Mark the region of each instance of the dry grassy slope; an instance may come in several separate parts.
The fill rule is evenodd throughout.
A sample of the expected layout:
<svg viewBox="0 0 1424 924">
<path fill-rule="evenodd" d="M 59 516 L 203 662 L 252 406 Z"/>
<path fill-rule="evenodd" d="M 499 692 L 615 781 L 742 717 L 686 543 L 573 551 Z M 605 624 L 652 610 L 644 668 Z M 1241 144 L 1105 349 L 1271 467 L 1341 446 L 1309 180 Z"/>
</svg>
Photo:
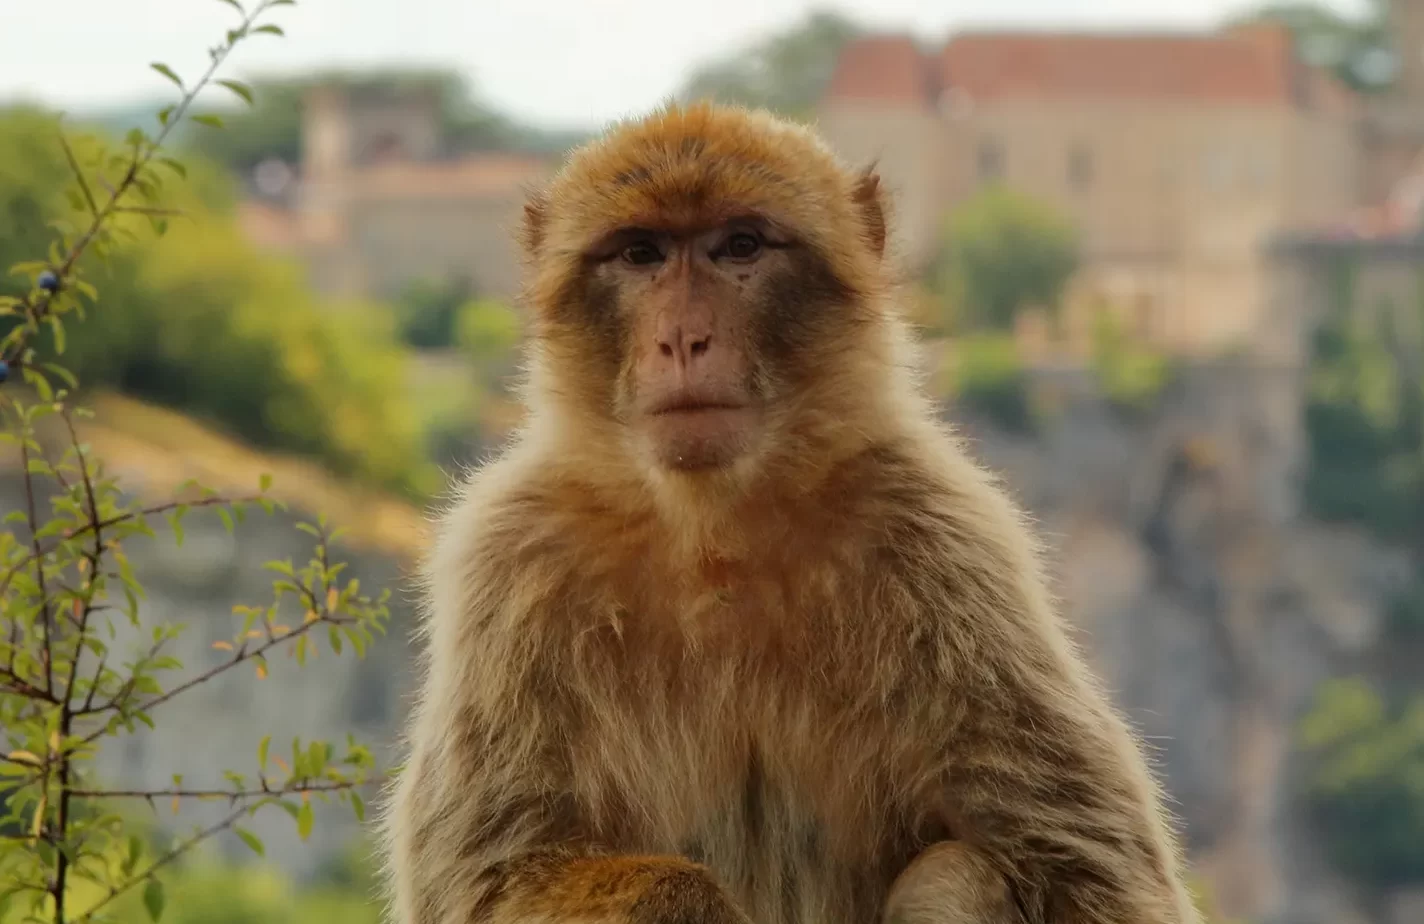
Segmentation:
<svg viewBox="0 0 1424 924">
<path fill-rule="evenodd" d="M 81 436 L 123 486 L 149 502 L 161 503 L 190 478 L 225 495 L 254 494 L 263 473 L 272 475 L 271 497 L 288 505 L 292 512 L 313 518 L 324 513 L 332 525 L 346 530 L 344 541 L 410 563 L 420 556 L 427 533 L 427 522 L 419 509 L 404 499 L 331 475 L 314 461 L 256 450 L 176 412 L 113 394 L 98 394 L 83 402 L 95 415 L 75 421 Z M 0 456 L 0 470 L 17 464 L 11 452 Z"/>
</svg>

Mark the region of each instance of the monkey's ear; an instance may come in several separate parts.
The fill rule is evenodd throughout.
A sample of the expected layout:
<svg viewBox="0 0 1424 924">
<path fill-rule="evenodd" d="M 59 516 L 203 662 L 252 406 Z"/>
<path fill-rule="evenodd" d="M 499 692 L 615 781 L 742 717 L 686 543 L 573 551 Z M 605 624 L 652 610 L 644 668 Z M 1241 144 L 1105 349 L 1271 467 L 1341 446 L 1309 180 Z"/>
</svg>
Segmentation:
<svg viewBox="0 0 1424 924">
<path fill-rule="evenodd" d="M 876 164 L 872 163 L 861 174 L 857 180 L 853 193 L 853 198 L 861 217 L 867 242 L 869 243 L 875 256 L 880 259 L 884 253 L 887 233 L 885 214 L 884 194 Z"/>
<path fill-rule="evenodd" d="M 529 253 L 536 253 L 543 244 L 546 220 L 547 198 L 543 192 L 533 192 L 528 195 L 524 206 L 522 228 L 522 244 Z"/>
</svg>

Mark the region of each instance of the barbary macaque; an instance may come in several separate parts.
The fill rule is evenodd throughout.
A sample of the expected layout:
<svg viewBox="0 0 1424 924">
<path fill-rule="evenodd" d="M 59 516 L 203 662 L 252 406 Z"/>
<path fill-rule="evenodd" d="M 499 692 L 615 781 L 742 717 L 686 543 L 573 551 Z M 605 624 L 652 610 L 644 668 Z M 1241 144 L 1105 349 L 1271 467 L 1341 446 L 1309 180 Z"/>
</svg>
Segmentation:
<svg viewBox="0 0 1424 924">
<path fill-rule="evenodd" d="M 969 455 L 917 383 L 887 247 L 886 195 L 874 170 L 844 167 L 811 130 L 758 112 L 703 104 L 664 107 L 579 149 L 524 210 L 529 325 L 525 424 L 507 448 L 470 475 L 446 511 L 425 571 L 424 682 L 410 724 L 408 762 L 383 813 L 393 915 L 396 924 L 1001 924 L 1198 924 L 1183 883 L 1177 843 L 1140 745 L 1077 654 L 1053 606 L 1031 529 L 1008 495 Z"/>
</svg>

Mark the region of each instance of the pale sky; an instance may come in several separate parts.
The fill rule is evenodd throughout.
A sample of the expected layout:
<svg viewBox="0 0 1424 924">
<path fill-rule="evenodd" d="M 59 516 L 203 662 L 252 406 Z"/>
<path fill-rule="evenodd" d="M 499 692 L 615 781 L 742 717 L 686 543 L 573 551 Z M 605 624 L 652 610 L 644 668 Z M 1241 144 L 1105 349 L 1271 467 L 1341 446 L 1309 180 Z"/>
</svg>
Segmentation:
<svg viewBox="0 0 1424 924">
<path fill-rule="evenodd" d="M 1247 0 L 824 0 L 394 0 L 299 0 L 299 5 L 275 10 L 287 37 L 258 36 L 242 44 L 224 69 L 226 76 L 295 72 L 317 67 L 409 63 L 451 66 L 467 74 L 483 98 L 510 114 L 547 126 L 589 126 L 651 107 L 675 90 L 692 66 L 802 18 L 813 7 L 838 9 L 874 27 L 938 37 L 959 26 L 1206 27 L 1252 3 Z M 236 13 L 216 0 L 0 0 L 0 100 L 22 97 L 79 111 L 158 99 L 172 88 L 147 66 L 150 61 L 165 61 L 184 77 L 197 76 L 206 65 L 205 49 L 219 38 Z M 1365 0 L 1333 0 L 1340 9 L 1358 8 Z"/>
</svg>

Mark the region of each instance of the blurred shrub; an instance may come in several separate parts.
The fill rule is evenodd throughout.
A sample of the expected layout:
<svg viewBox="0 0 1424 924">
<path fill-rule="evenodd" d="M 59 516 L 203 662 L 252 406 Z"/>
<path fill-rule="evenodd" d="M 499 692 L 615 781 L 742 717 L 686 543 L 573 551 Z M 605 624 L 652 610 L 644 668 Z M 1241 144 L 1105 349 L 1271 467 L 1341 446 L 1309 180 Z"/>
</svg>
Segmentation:
<svg viewBox="0 0 1424 924">
<path fill-rule="evenodd" d="M 1092 363 L 1093 372 L 1108 401 L 1119 410 L 1131 414 L 1141 414 L 1153 410 L 1173 375 L 1172 365 L 1165 354 L 1130 340 L 1120 321 L 1109 310 L 1099 310 L 1094 320 Z"/>
<path fill-rule="evenodd" d="M 1324 684 L 1301 729 L 1301 739 L 1312 760 L 1304 788 L 1304 803 L 1324 835 L 1324 847 L 1340 870 L 1368 885 L 1383 888 L 1424 885 L 1424 698 L 1417 698 L 1403 708 L 1391 709 L 1383 698 L 1362 679 L 1346 679 Z"/>
<path fill-rule="evenodd" d="M 458 321 L 462 307 L 470 300 L 472 287 L 466 280 L 450 279 L 438 281 L 423 280 L 408 286 L 395 305 L 395 309 L 400 336 L 407 345 L 422 349 L 448 348 L 456 345 Z"/>
<path fill-rule="evenodd" d="M 1071 223 L 1042 202 L 1004 187 L 992 185 L 976 194 L 952 213 L 934 277 L 937 293 L 956 309 L 962 329 L 1011 330 L 1018 310 L 1033 306 L 1056 309 L 1066 285 L 1079 264 L 1077 236 Z"/>
<path fill-rule="evenodd" d="M 433 474 L 422 467 L 419 428 L 406 402 L 406 354 L 399 348 L 388 311 L 364 304 L 319 304 L 295 266 L 257 253 L 243 238 L 230 211 L 234 196 L 228 179 L 216 168 L 199 162 L 192 165 L 186 181 L 171 180 L 164 193 L 184 215 L 169 219 L 172 232 L 158 237 L 145 216 L 122 216 L 129 243 L 120 244 L 106 265 L 90 268 L 103 302 L 82 324 L 73 325 L 64 347 L 63 363 L 88 387 L 110 387 L 205 418 L 257 445 L 318 456 L 334 470 L 420 494 L 434 487 Z M 42 252 L 49 233 L 39 215 L 74 214 L 77 203 L 64 203 L 62 193 L 67 176 L 53 118 L 23 110 L 0 116 L 0 258 L 12 263 Z M 41 352 L 55 352 L 53 338 L 38 342 Z"/>
<path fill-rule="evenodd" d="M 1368 324 L 1345 293 L 1333 293 L 1340 303 L 1315 334 L 1309 395 L 1305 418 L 1311 451 L 1311 465 L 1303 492 L 1311 511 L 1325 520 L 1357 522 L 1383 539 L 1424 543 L 1419 527 L 1424 521 L 1424 387 L 1415 370 L 1421 359 L 1420 346 L 1401 338 L 1391 323 Z M 1389 319 L 1393 314 L 1389 306 L 1382 306 L 1375 319 Z M 1341 272 L 1335 288 L 1348 283 L 1349 274 Z"/>
<path fill-rule="evenodd" d="M 512 360 L 521 335 L 521 321 L 517 312 L 509 306 L 494 300 L 482 299 L 469 302 L 459 310 L 455 340 L 480 366 L 507 369 Z"/>
<path fill-rule="evenodd" d="M 1027 377 L 1012 336 L 1005 334 L 979 333 L 957 338 L 954 345 L 950 380 L 953 397 L 967 408 L 982 414 L 1007 429 L 1018 432 L 1030 432 L 1035 423 L 1027 388 Z"/>
</svg>

